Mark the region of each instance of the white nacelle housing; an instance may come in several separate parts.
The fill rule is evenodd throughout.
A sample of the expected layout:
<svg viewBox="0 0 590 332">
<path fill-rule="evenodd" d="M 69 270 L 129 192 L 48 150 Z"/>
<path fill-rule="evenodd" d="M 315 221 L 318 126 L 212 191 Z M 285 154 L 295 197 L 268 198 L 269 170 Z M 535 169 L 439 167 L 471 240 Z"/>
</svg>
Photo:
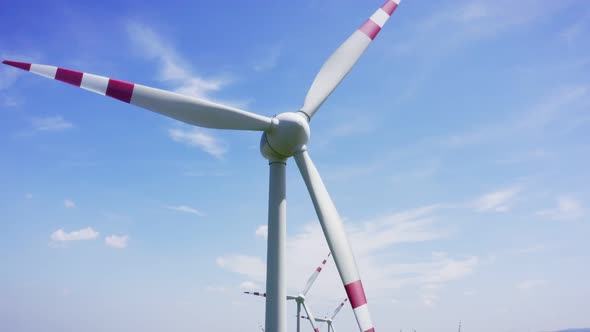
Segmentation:
<svg viewBox="0 0 590 332">
<path fill-rule="evenodd" d="M 260 147 L 261 152 L 264 157 L 270 160 L 283 160 L 288 158 L 301 149 L 308 141 L 310 137 L 310 129 L 307 120 L 304 115 L 292 112 L 280 114 L 272 119 L 271 129 L 267 132 L 263 133 L 261 140 Z"/>
</svg>

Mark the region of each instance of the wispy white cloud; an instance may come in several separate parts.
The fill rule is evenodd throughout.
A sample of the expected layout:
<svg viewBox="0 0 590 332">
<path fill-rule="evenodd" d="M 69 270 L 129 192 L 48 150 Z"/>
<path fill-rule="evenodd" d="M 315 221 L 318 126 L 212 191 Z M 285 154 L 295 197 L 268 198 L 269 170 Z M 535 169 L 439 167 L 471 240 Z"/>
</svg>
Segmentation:
<svg viewBox="0 0 590 332">
<path fill-rule="evenodd" d="M 160 65 L 158 79 L 173 85 L 176 92 L 199 98 L 209 99 L 211 93 L 220 90 L 228 84 L 229 80 L 220 78 L 208 79 L 192 73 L 191 67 L 185 59 L 177 52 L 175 48 L 151 28 L 138 22 L 130 22 L 127 26 L 128 35 L 131 40 L 140 53 L 150 59 L 157 61 Z"/>
<path fill-rule="evenodd" d="M 213 136 L 206 133 L 201 129 L 195 128 L 190 130 L 174 129 L 169 129 L 168 133 L 171 139 L 177 142 L 185 143 L 187 145 L 196 147 L 213 156 L 219 158 L 223 157 L 227 150 L 224 143 L 223 143 Z"/>
<path fill-rule="evenodd" d="M 68 241 L 91 240 L 96 239 L 100 234 L 92 228 L 88 227 L 83 229 L 75 231 L 70 232 L 66 232 L 62 229 L 57 230 L 51 234 L 51 240 L 61 242 Z"/>
<path fill-rule="evenodd" d="M 33 194 L 31 193 L 26 193 L 25 196 L 26 199 L 31 199 L 33 198 Z"/>
<path fill-rule="evenodd" d="M 9 66 L 0 63 L 0 91 L 4 90 L 9 88 L 15 83 L 19 76 L 25 73 L 25 71 Z M 2 52 L 0 55 L 0 59 L 4 59 L 16 61 L 35 63 L 38 58 L 40 57 L 39 54 L 34 54 L 32 58 L 30 54 L 26 56 L 18 54 L 6 53 Z"/>
<path fill-rule="evenodd" d="M 18 106 L 21 102 L 21 100 L 20 99 L 13 96 L 6 95 L 2 94 L 0 94 L 0 106 L 7 107 L 14 107 Z M 0 79 L 1 81 L 1 77 Z"/>
<path fill-rule="evenodd" d="M 242 282 L 239 286 L 240 289 L 245 290 L 249 290 L 251 291 L 260 289 L 260 286 L 257 284 L 251 281 L 244 281 L 246 282 Z"/>
<path fill-rule="evenodd" d="M 395 213 L 355 224 L 346 223 L 346 229 L 363 275 L 363 283 L 368 293 L 380 297 L 391 298 L 396 289 L 403 286 L 412 287 L 430 299 L 430 303 L 434 305 L 437 293 L 446 283 L 462 279 L 473 273 L 480 261 L 477 256 L 454 258 L 444 253 L 434 253 L 429 257 L 408 262 L 398 259 L 392 259 L 389 253 L 394 246 L 404 243 L 417 243 L 431 241 L 447 236 L 446 232 L 433 226 L 437 214 L 445 209 L 446 205 L 438 204 Z M 306 224 L 300 231 L 287 238 L 287 256 L 288 288 L 294 292 L 299 292 L 310 275 L 329 251 L 319 223 Z M 265 266 L 261 258 L 255 256 L 235 255 L 227 255 L 218 259 L 218 266 L 248 278 L 260 282 L 264 281 Z M 326 300 L 341 297 L 340 279 L 330 259 L 322 273 L 322 277 L 317 279 L 313 293 L 320 298 Z"/>
<path fill-rule="evenodd" d="M 114 235 L 110 235 L 105 238 L 105 245 L 112 248 L 119 249 L 123 249 L 127 247 L 128 245 L 129 237 L 126 235 L 120 235 L 122 236 Z"/>
<path fill-rule="evenodd" d="M 224 286 L 210 286 L 210 285 L 205 287 L 205 291 L 209 292 L 220 293 L 224 293 L 228 291 L 228 288 Z"/>
<path fill-rule="evenodd" d="M 548 218 L 556 220 L 575 220 L 585 216 L 586 212 L 584 207 L 580 201 L 573 197 L 569 196 L 561 196 L 556 199 L 557 201 L 557 206 L 553 208 L 538 211 L 537 215 Z"/>
<path fill-rule="evenodd" d="M 590 28 L 590 24 L 588 23 L 590 19 L 590 12 L 588 12 L 579 19 L 575 21 L 566 28 L 561 32 L 561 37 L 567 42 L 569 46 L 574 46 L 581 36 Z"/>
<path fill-rule="evenodd" d="M 265 239 L 269 238 L 268 237 L 268 226 L 266 225 L 260 225 L 256 230 L 255 234 L 257 235 L 255 236 L 261 237 Z"/>
<path fill-rule="evenodd" d="M 278 44 L 274 45 L 265 47 L 263 51 L 258 53 L 254 61 L 253 69 L 258 72 L 267 71 L 274 69 L 278 65 L 282 52 L 282 47 Z"/>
<path fill-rule="evenodd" d="M 535 101 L 525 110 L 516 110 L 514 117 L 504 119 L 500 122 L 495 123 L 462 133 L 453 135 L 442 141 L 442 146 L 454 148 L 486 144 L 508 139 L 517 136 L 520 140 L 524 133 L 533 133 L 542 131 L 545 135 L 549 126 L 556 128 L 548 133 L 555 135 L 568 130 L 580 124 L 579 117 L 583 115 L 587 105 L 590 101 L 590 85 L 570 85 L 553 88 L 554 92 L 542 96 L 539 100 Z"/>
<path fill-rule="evenodd" d="M 65 199 L 64 202 L 64 206 L 67 208 L 74 208 L 76 207 L 76 203 L 73 201 L 69 199 Z"/>
<path fill-rule="evenodd" d="M 543 279 L 532 279 L 530 280 L 526 280 L 519 282 L 516 286 L 516 288 L 522 291 L 527 291 L 544 286 L 548 284 L 548 281 Z"/>
<path fill-rule="evenodd" d="M 495 212 L 506 212 L 510 210 L 518 193 L 521 191 L 521 187 L 515 186 L 513 187 L 507 188 L 493 192 L 487 193 L 476 199 L 473 205 L 476 210 L 482 212 L 494 211 Z"/>
<path fill-rule="evenodd" d="M 536 2 L 532 0 L 522 0 L 518 2 L 514 2 L 509 0 L 499 0 L 494 2 L 479 0 L 461 0 L 450 3 L 446 8 L 442 8 L 423 21 L 422 24 L 416 24 L 419 28 L 431 32 L 443 29 L 451 30 L 455 34 L 462 34 L 464 39 L 471 38 L 481 38 L 491 36 L 500 33 L 506 32 L 513 28 L 533 23 L 537 20 L 551 16 L 570 5 L 570 1 L 562 1 L 558 3 L 552 3 L 545 6 L 538 6 Z"/>
<path fill-rule="evenodd" d="M 556 89 L 556 92 L 546 97 L 529 111 L 524 113 L 522 117 L 517 121 L 515 130 L 519 131 L 523 129 L 543 129 L 550 124 L 557 122 L 561 118 L 568 118 L 575 114 L 580 109 L 575 105 L 586 105 L 590 100 L 590 85 L 573 85 L 566 86 Z"/>
<path fill-rule="evenodd" d="M 260 257 L 237 254 L 230 254 L 216 258 L 216 263 L 219 267 L 238 274 L 249 277 L 257 281 L 261 282 L 265 280 L 266 269 L 266 265 Z"/>
<path fill-rule="evenodd" d="M 30 121 L 35 131 L 46 132 L 57 132 L 67 130 L 72 128 L 75 126 L 70 122 L 66 121 L 62 116 L 52 116 L 48 117 L 38 118 L 34 118 Z"/>
<path fill-rule="evenodd" d="M 184 205 L 181 205 L 177 206 L 167 206 L 166 208 L 170 210 L 187 213 L 193 214 L 199 216 L 205 216 L 206 214 L 195 208 L 188 206 Z"/>
</svg>

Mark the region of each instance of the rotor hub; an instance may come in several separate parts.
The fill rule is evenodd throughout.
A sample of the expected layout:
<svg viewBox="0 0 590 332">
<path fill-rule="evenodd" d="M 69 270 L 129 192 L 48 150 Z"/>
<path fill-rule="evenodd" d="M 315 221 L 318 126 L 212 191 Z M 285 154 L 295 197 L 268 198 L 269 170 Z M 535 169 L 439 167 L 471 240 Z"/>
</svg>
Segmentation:
<svg viewBox="0 0 590 332">
<path fill-rule="evenodd" d="M 272 121 L 271 129 L 262 135 L 260 146 L 261 152 L 264 157 L 270 160 L 285 160 L 301 149 L 308 141 L 310 137 L 310 129 L 306 118 L 301 114 L 292 112 L 288 112 L 277 115 Z"/>
</svg>

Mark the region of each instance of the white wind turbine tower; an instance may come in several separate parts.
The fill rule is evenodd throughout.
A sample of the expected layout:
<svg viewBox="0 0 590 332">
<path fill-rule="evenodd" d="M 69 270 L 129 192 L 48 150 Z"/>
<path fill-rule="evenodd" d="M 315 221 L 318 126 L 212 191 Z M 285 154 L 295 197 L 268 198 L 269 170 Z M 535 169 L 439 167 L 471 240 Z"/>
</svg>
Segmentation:
<svg viewBox="0 0 590 332">
<path fill-rule="evenodd" d="M 331 254 L 330 252 L 327 257 L 322 262 L 315 270 L 309 278 L 302 292 L 295 296 L 293 295 L 287 295 L 287 300 L 292 300 L 296 301 L 297 305 L 297 332 L 300 332 L 300 326 L 301 324 L 300 319 L 303 318 L 308 319 L 314 330 L 315 331 L 319 330 L 318 329 L 315 323 L 316 319 L 314 321 L 314 317 L 309 307 L 305 302 L 305 297 L 317 278 L 319 274 L 322 270 Z M 245 291 L 244 293 L 252 295 L 266 297 L 268 293 L 252 292 Z M 305 311 L 308 316 L 301 316 L 301 307 L 303 307 Z"/>
<path fill-rule="evenodd" d="M 334 311 L 332 315 L 328 318 L 327 316 L 324 318 L 315 318 L 315 321 L 318 322 L 327 323 L 328 328 L 328 332 L 335 332 L 334 325 L 333 327 L 333 322 L 336 316 L 345 304 L 346 303 L 348 299 L 345 298 L 338 306 Z M 304 318 L 309 318 L 307 317 L 301 317 Z"/>
<path fill-rule="evenodd" d="M 4 60 L 2 63 L 54 79 L 155 112 L 195 126 L 220 129 L 262 131 L 260 147 L 263 156 L 270 161 L 269 189 L 266 291 L 267 295 L 265 321 L 266 332 L 286 332 L 286 285 L 285 264 L 286 230 L 286 160 L 293 157 L 306 184 L 323 231 L 357 321 L 360 331 L 367 332 L 374 331 L 365 294 L 353 253 L 339 215 L 317 170 L 308 153 L 306 145 L 310 136 L 309 122 L 323 103 L 352 68 L 398 6 L 400 0 L 388 0 L 329 57 L 320 70 L 307 93 L 302 107 L 296 112 L 286 112 L 271 118 L 224 105 L 142 85 L 53 66 Z"/>
</svg>

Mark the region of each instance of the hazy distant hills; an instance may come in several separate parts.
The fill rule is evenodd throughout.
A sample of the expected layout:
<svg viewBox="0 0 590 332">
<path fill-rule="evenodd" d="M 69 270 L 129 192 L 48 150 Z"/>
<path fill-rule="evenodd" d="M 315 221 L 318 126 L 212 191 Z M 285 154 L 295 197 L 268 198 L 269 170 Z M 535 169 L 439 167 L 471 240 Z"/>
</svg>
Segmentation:
<svg viewBox="0 0 590 332">
<path fill-rule="evenodd" d="M 555 332 L 590 332 L 590 328 L 576 328 L 572 329 L 569 329 L 557 331 Z"/>
</svg>

